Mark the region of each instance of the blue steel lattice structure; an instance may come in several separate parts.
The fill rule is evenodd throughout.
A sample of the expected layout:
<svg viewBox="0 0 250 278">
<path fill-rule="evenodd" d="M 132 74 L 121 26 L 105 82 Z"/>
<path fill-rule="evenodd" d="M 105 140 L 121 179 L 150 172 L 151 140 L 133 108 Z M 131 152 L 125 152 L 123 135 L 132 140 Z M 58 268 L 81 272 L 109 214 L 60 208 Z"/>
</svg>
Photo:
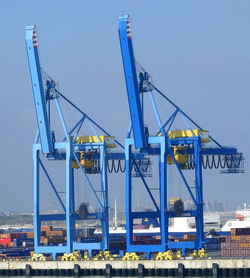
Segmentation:
<svg viewBox="0 0 250 278">
<path fill-rule="evenodd" d="M 106 131 L 59 91 L 54 81 L 40 66 L 36 30 L 36 26 L 28 26 L 26 30 L 26 44 L 38 127 L 38 131 L 33 148 L 34 174 L 34 221 L 35 253 L 52 253 L 54 258 L 60 253 L 69 253 L 75 250 L 105 250 L 109 249 L 109 230 L 108 193 L 108 172 L 126 171 L 126 204 L 127 234 L 127 251 L 147 252 L 148 257 L 151 252 L 164 251 L 169 248 L 196 249 L 200 248 L 204 242 L 203 229 L 202 168 L 212 168 L 215 164 L 214 160 L 209 164 L 208 156 L 218 156 L 218 163 L 225 173 L 240 173 L 243 156 L 237 152 L 237 148 L 227 148 L 222 146 L 209 135 L 210 140 L 215 143 L 216 147 L 207 147 L 203 144 L 201 136 L 190 127 L 190 122 L 201 131 L 204 130 L 151 83 L 148 73 L 135 62 L 132 43 L 130 24 L 128 16 L 124 16 L 120 19 L 119 32 L 130 111 L 131 121 L 125 142 L 125 152 L 110 152 L 108 143 L 97 133 L 96 128 L 106 136 L 111 137 Z M 197 240 L 190 242 L 171 242 L 168 238 L 168 219 L 176 216 L 174 211 L 167 208 L 167 164 L 175 164 L 195 205 L 195 210 L 184 210 L 183 215 L 196 218 Z M 161 232 L 161 245 L 133 245 L 133 219 L 147 217 L 159 219 Z M 77 167 L 81 171 L 86 182 L 100 207 L 100 212 L 81 216 L 77 211 L 75 201 L 75 189 L 74 172 Z M 67 242 L 62 246 L 40 246 L 41 222 L 54 220 L 66 222 Z M 136 176 L 140 177 L 155 207 L 155 211 L 139 212 L 132 211 L 132 171 L 136 172 Z M 79 220 L 86 221 L 96 219 L 101 220 L 102 234 L 102 242 L 84 243 L 76 241 L 75 222 Z M 48 183 L 55 194 L 64 213 L 52 214 L 44 214 L 40 212 L 40 192 L 43 188 L 40 182 L 41 171 L 45 174 Z M 65 161 L 66 180 L 65 185 L 65 201 L 63 201 L 42 160 Z M 158 205 L 145 178 L 148 174 L 151 156 L 157 156 L 159 169 L 159 193 L 160 204 Z M 148 95 L 151 101 L 158 126 L 155 136 L 149 136 L 149 131 L 145 126 L 143 116 L 144 112 L 143 100 L 144 96 Z M 153 93 L 155 91 L 177 110 L 162 124 Z M 69 131 L 61 107 L 62 100 L 66 102 L 81 114 L 79 121 Z M 51 103 L 55 103 L 61 123 L 64 136 L 61 140 L 56 140 L 56 135 L 51 126 Z M 177 114 L 181 115 L 191 133 L 191 136 L 178 136 L 170 131 Z M 94 141 L 82 140 L 78 135 L 86 122 L 93 132 Z M 195 188 L 193 192 L 183 173 L 184 169 L 193 169 L 195 174 Z M 88 174 L 100 174 L 100 190 L 97 191 L 91 182 Z M 126 166 L 122 171 L 121 162 L 124 158 Z M 184 161 L 179 161 L 179 157 L 188 158 Z M 118 161 L 117 169 L 114 166 L 114 160 Z M 124 148 L 119 142 L 115 140 L 116 144 Z M 223 165 L 220 155 L 224 156 Z M 112 162 L 111 169 L 108 161 Z M 130 136 L 133 130 L 133 137 Z"/>
<path fill-rule="evenodd" d="M 108 172 L 107 168 L 108 154 L 110 159 L 124 159 L 124 154 L 116 153 L 114 157 L 106 151 L 110 147 L 103 138 L 103 141 L 96 132 L 96 128 L 102 132 L 107 136 L 111 136 L 106 131 L 67 98 L 57 89 L 56 84 L 40 66 L 38 51 L 38 45 L 35 25 L 26 27 L 26 45 L 34 99 L 38 127 L 38 131 L 35 142 L 33 145 L 34 179 L 33 188 L 34 186 L 34 231 L 35 253 L 52 253 L 54 258 L 61 253 L 69 253 L 75 250 L 88 250 L 90 254 L 92 250 L 109 250 L 109 224 L 108 201 L 108 187 L 107 178 Z M 89 213 L 81 218 L 75 206 L 75 193 L 74 172 L 76 168 L 80 169 L 100 208 L 100 212 L 94 213 Z M 44 221 L 66 221 L 66 234 L 67 240 L 65 245 L 61 246 L 41 246 L 40 242 L 41 230 L 41 223 Z M 101 220 L 102 235 L 102 242 L 85 243 L 77 242 L 75 232 L 75 222 L 78 220 L 92 220 L 97 219 Z M 40 211 L 40 191 L 44 189 L 40 183 L 41 170 L 45 174 L 48 183 L 51 187 L 56 196 L 64 213 L 54 214 L 42 214 Z M 63 201 L 57 189 L 42 160 L 42 157 L 48 160 L 61 161 L 65 161 L 66 182 L 65 183 L 65 201 Z M 69 132 L 64 118 L 60 103 L 62 100 L 71 105 L 74 109 L 80 113 L 80 119 Z M 54 133 L 51 129 L 51 102 L 55 102 L 64 134 L 64 138 L 56 142 Z M 78 137 L 81 128 L 86 121 L 94 133 L 95 142 L 79 142 Z M 100 191 L 96 190 L 88 177 L 88 173 L 100 173 Z M 85 167 L 83 163 L 90 161 L 93 162 L 94 160 L 98 162 L 98 167 Z M 82 160 L 83 155 L 89 159 Z M 116 144 L 121 144 L 115 140 Z"/>
<path fill-rule="evenodd" d="M 204 237 L 203 216 L 202 168 L 212 168 L 215 164 L 215 156 L 218 156 L 218 164 L 214 168 L 222 167 L 224 172 L 231 173 L 237 173 L 242 171 L 243 157 L 241 153 L 238 153 L 236 148 L 223 147 L 215 139 L 210 136 L 206 139 L 202 139 L 203 129 L 158 89 L 151 83 L 149 74 L 135 61 L 132 43 L 132 37 L 129 15 L 120 16 L 119 29 L 119 34 L 121 51 L 129 105 L 131 122 L 125 142 L 126 176 L 126 218 L 127 240 L 127 252 L 146 252 L 148 258 L 152 252 L 163 252 L 169 249 L 182 249 L 183 253 L 188 249 L 201 249 L 205 241 Z M 172 209 L 169 209 L 167 202 L 167 164 L 175 164 L 186 188 L 195 206 L 193 210 L 183 210 L 181 215 L 177 215 Z M 159 219 L 161 240 L 161 244 L 143 245 L 138 245 L 133 243 L 133 223 L 134 219 L 142 219 L 145 218 L 155 218 Z M 156 200 L 151 191 L 133 156 L 136 151 L 147 156 L 158 156 L 159 180 L 159 207 Z M 175 242 L 169 240 L 168 225 L 170 217 L 195 217 L 197 237 L 195 241 Z M 137 168 L 143 183 L 155 207 L 155 211 L 133 211 L 132 206 L 133 193 L 132 192 L 132 177 L 131 172 L 133 166 Z M 143 103 L 144 95 L 149 95 L 159 130 L 155 132 L 155 136 L 148 136 L 149 132 L 145 125 L 143 117 L 144 110 Z M 161 118 L 154 98 L 153 91 L 160 95 L 164 100 L 171 104 L 175 109 L 174 113 L 162 124 Z M 184 135 L 188 131 L 183 131 L 184 136 L 170 130 L 177 114 L 181 115 L 191 135 Z M 187 181 L 182 171 L 187 169 L 194 170 L 195 181 L 195 185 L 190 186 Z M 216 147 L 206 147 L 204 141 L 211 141 L 215 143 Z M 212 165 L 209 164 L 208 156 L 212 156 Z M 197 130 L 192 129 L 190 123 L 194 125 Z M 183 163 L 178 159 L 182 157 L 185 159 Z M 130 136 L 133 130 L 133 137 Z M 223 156 L 224 165 L 221 157 Z"/>
</svg>

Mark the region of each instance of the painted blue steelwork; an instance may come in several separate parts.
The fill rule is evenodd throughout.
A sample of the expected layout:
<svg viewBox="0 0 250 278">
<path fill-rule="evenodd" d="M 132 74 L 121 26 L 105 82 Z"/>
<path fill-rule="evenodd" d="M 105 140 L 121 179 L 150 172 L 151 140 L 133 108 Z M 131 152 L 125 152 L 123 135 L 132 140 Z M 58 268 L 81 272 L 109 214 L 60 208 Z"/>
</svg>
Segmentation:
<svg viewBox="0 0 250 278">
<path fill-rule="evenodd" d="M 140 96 L 137 79 L 135 63 L 131 35 L 130 24 L 128 16 L 124 16 L 120 18 L 119 31 L 120 42 L 124 71 L 127 89 L 128 99 L 130 111 L 131 120 L 132 124 L 136 148 L 146 148 L 146 137 L 143 123 L 142 110 L 140 100 Z"/>
<path fill-rule="evenodd" d="M 130 107 L 130 114 L 133 130 L 133 138 L 130 138 L 131 134 L 131 124 L 130 124 L 125 142 L 126 176 L 126 220 L 127 252 L 145 252 L 148 258 L 151 252 L 162 252 L 168 249 L 175 249 L 180 248 L 184 254 L 186 249 L 197 249 L 201 248 L 205 242 L 204 235 L 203 212 L 202 174 L 203 160 L 203 156 L 214 155 L 218 156 L 218 160 L 217 169 L 221 159 L 220 155 L 225 155 L 224 159 L 227 160 L 226 154 L 231 156 L 231 172 L 237 171 L 241 157 L 236 148 L 222 146 L 212 136 L 208 137 L 216 144 L 216 148 L 206 147 L 201 141 L 200 136 L 196 137 L 191 127 L 190 122 L 201 130 L 203 129 L 149 81 L 149 74 L 135 61 L 131 38 L 131 34 L 129 16 L 125 15 L 120 18 L 119 31 L 121 49 L 125 76 L 127 87 L 127 94 Z M 167 203 L 167 157 L 171 157 L 174 162 L 181 177 L 195 206 L 193 210 L 184 210 L 181 215 L 177 215 L 174 211 L 168 208 Z M 146 141 L 143 151 L 139 152 L 149 156 L 158 156 L 159 184 L 158 186 L 160 203 L 159 208 L 153 195 L 140 169 L 135 162 L 134 155 L 139 154 L 132 151 L 135 148 L 141 148 L 141 143 L 143 137 Z M 153 245 L 138 245 L 133 243 L 133 220 L 139 219 L 150 218 L 159 219 L 160 228 L 161 244 Z M 178 217 L 181 216 L 194 217 L 196 224 L 196 230 L 197 240 L 190 242 L 173 242 L 168 240 L 168 228 L 169 218 Z M 132 211 L 132 205 L 133 194 L 132 190 L 133 182 L 131 172 L 134 165 L 155 207 L 155 211 Z M 150 137 L 141 132 L 144 125 L 143 116 L 145 112 L 143 107 L 144 95 L 148 94 L 150 99 L 159 129 L 154 137 Z M 193 137 L 168 138 L 169 131 L 178 113 L 179 112 L 188 128 L 193 133 Z M 173 114 L 165 121 L 163 125 L 154 99 L 152 90 L 157 92 L 175 108 Z M 179 165 L 173 152 L 173 147 L 177 147 L 177 153 L 180 154 L 193 157 L 193 166 Z M 183 169 L 194 169 L 195 184 L 189 185 L 183 173 Z M 142 103 L 139 98 L 138 88 L 141 95 Z M 228 167 L 228 163 L 224 162 L 224 167 Z M 136 76 L 136 65 L 138 70 L 138 76 Z M 140 111 L 134 108 L 142 107 Z"/>
<path fill-rule="evenodd" d="M 28 56 L 30 73 L 34 99 L 35 107 L 36 111 L 37 121 L 42 148 L 42 152 L 47 154 L 53 152 L 53 148 L 50 129 L 47 110 L 42 78 L 40 65 L 38 51 L 38 46 L 36 33 L 36 29 L 35 25 L 26 27 L 26 47 Z"/>
<path fill-rule="evenodd" d="M 203 247 L 204 239 L 203 235 L 204 233 L 203 202 L 202 181 L 202 164 L 201 143 L 201 139 L 202 138 L 198 137 L 194 144 L 195 153 L 194 158 L 195 156 L 195 176 L 196 196 L 196 206 L 197 204 L 196 210 L 197 214 L 195 218 L 196 222 L 196 229 L 197 241 L 196 239 L 197 244 L 196 248 L 199 249 Z"/>
<path fill-rule="evenodd" d="M 36 253 L 51 253 L 55 259 L 58 253 L 69 253 L 75 250 L 82 249 L 86 249 L 90 252 L 95 249 L 104 251 L 109 249 L 109 216 L 107 163 L 108 159 L 125 159 L 124 153 L 116 153 L 113 155 L 107 151 L 107 147 L 105 142 L 101 142 L 99 135 L 95 130 L 96 126 L 105 135 L 111 136 L 106 131 L 79 108 L 69 100 L 56 89 L 56 84 L 50 76 L 45 71 L 41 70 L 38 54 L 38 48 L 35 26 L 27 27 L 26 34 L 26 44 L 34 97 L 39 131 L 36 136 L 35 142 L 33 146 L 34 180 L 33 184 L 34 188 L 33 199 L 34 223 L 34 245 Z M 87 183 L 100 207 L 100 212 L 94 213 L 89 213 L 87 217 L 81 219 L 78 214 L 75 205 L 74 170 L 72 164 L 73 160 L 77 163 Z M 64 246 L 40 246 L 41 227 L 42 221 L 52 221 L 54 220 L 66 222 L 66 231 L 67 241 Z M 75 227 L 75 222 L 80 220 L 84 221 L 96 219 L 101 220 L 102 236 L 101 242 L 82 243 L 76 242 Z M 51 187 L 64 213 L 52 214 L 41 214 L 40 209 L 40 193 L 43 189 L 40 183 L 40 174 L 41 170 L 45 173 L 48 183 Z M 50 160 L 64 160 L 66 177 L 65 182 L 65 201 L 62 200 L 58 191 L 41 158 L 43 154 L 47 154 L 46 158 Z M 98 195 L 95 188 L 91 182 L 86 171 L 82 166 L 80 160 L 80 155 L 85 152 L 89 159 L 99 160 L 100 170 L 100 198 Z M 71 106 L 81 113 L 81 119 L 69 130 L 66 124 L 60 103 L 60 99 L 67 101 Z M 50 101 L 55 102 L 64 135 L 61 141 L 55 141 L 55 137 L 50 126 L 51 108 Z M 99 139 L 99 143 L 88 143 L 78 144 L 76 140 L 82 126 L 86 120 L 95 134 Z M 44 92 L 43 85 L 43 80 L 46 85 L 46 92 Z M 88 151 L 93 151 L 94 156 L 92 158 Z M 123 147 L 116 139 L 117 145 Z"/>
<path fill-rule="evenodd" d="M 128 21 L 128 16 L 123 16 L 120 21 L 119 32 L 131 117 L 131 121 L 124 147 L 115 139 L 116 144 L 125 149 L 125 153 L 107 151 L 106 143 L 101 141 L 99 136 L 95 129 L 96 128 L 102 131 L 104 135 L 111 136 L 105 130 L 60 92 L 56 89 L 56 84 L 53 80 L 40 66 L 37 47 L 37 39 L 34 26 L 27 27 L 26 34 L 26 43 L 38 124 L 38 130 L 33 148 L 34 174 L 34 236 L 35 252 L 40 253 L 52 253 L 55 259 L 57 253 L 67 253 L 80 249 L 86 249 L 91 253 L 92 249 L 107 250 L 109 245 L 108 161 L 125 160 L 126 170 L 126 191 L 127 251 L 145 252 L 149 258 L 151 252 L 164 251 L 169 248 L 181 248 L 184 252 L 185 248 L 200 248 L 204 242 L 203 229 L 202 165 L 204 156 L 225 155 L 224 170 L 232 173 L 237 171 L 241 157 L 236 148 L 223 147 L 217 141 L 210 137 L 216 144 L 217 148 L 205 147 L 199 137 L 168 138 L 168 133 L 178 113 L 182 114 L 189 129 L 191 129 L 188 120 L 201 129 L 196 123 L 154 86 L 149 81 L 149 74 L 139 65 L 139 79 L 136 74 L 136 66 L 134 58 L 131 36 L 130 25 Z M 176 243 L 168 241 L 168 226 L 169 218 L 176 217 L 175 213 L 167 208 L 167 159 L 171 156 L 181 177 L 195 205 L 195 210 L 184 210 L 183 215 L 196 218 L 197 238 L 196 242 Z M 100 207 L 100 213 L 89 213 L 87 217 L 81 218 L 77 213 L 75 205 L 74 170 L 72 166 L 73 161 L 78 164 L 80 170 Z M 133 219 L 152 217 L 159 219 L 161 240 L 161 245 L 133 245 Z M 42 221 L 54 221 L 66 221 L 67 243 L 63 246 L 40 246 L 40 238 Z M 133 212 L 132 207 L 132 172 L 134 168 L 142 180 L 156 211 L 148 212 Z M 47 179 L 63 210 L 63 213 L 53 214 L 41 214 L 40 209 L 40 170 L 44 172 Z M 102 242 L 82 243 L 76 242 L 75 233 L 75 221 L 84 221 L 96 219 L 101 220 L 102 234 Z M 46 154 L 46 158 L 50 160 L 64 160 L 66 177 L 65 186 L 66 200 L 63 201 L 41 158 L 41 153 Z M 159 206 L 145 178 L 145 174 L 140 165 L 145 157 L 157 156 L 159 169 L 159 197 L 160 201 Z M 159 130 L 155 137 L 150 137 L 148 131 L 144 126 L 143 117 L 143 95 L 149 95 L 158 125 Z M 173 151 L 176 146 L 178 153 L 193 157 L 194 164 L 187 169 L 194 169 L 195 175 L 195 190 L 192 191 L 182 171 L 187 165 L 178 165 Z M 163 125 L 153 96 L 153 89 L 161 95 L 177 109 L 175 111 Z M 81 165 L 82 154 L 89 160 L 99 161 L 99 170 L 93 173 L 100 173 L 100 197 L 97 193 L 88 176 L 90 172 Z M 55 134 L 51 131 L 50 122 L 51 114 L 51 101 L 55 102 L 65 137 L 60 141 L 55 141 Z M 71 129 L 67 127 L 60 103 L 61 99 L 65 101 L 80 113 L 81 117 Z M 99 143 L 77 143 L 76 139 L 85 121 L 89 125 L 94 134 L 99 139 Z M 44 79 L 46 89 L 44 93 L 42 77 Z M 134 147 L 141 150 L 134 152 Z M 130 137 L 133 129 L 133 138 Z M 139 101 L 141 93 L 142 102 Z M 178 149 L 179 146 L 186 147 Z"/>
</svg>

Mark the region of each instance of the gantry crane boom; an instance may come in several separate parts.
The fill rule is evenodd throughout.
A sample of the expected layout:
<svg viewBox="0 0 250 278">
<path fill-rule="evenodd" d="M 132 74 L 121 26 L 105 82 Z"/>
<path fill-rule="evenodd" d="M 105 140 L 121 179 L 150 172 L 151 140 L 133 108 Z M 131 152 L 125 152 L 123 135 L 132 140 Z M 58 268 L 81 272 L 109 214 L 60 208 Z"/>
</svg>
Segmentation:
<svg viewBox="0 0 250 278">
<path fill-rule="evenodd" d="M 36 26 L 35 25 L 31 26 L 26 26 L 26 45 L 30 71 L 34 100 L 36 112 L 37 122 L 41 144 L 42 146 L 42 151 L 45 155 L 53 152 L 52 136 L 51 135 L 49 122 L 47 110 L 44 90 L 43 86 L 41 70 L 38 51 L 38 43 L 37 39 Z"/>
<path fill-rule="evenodd" d="M 135 62 L 132 43 L 130 24 L 129 17 L 126 15 L 120 19 L 119 30 L 120 43 L 122 55 L 123 64 L 126 83 L 131 119 L 132 124 L 135 143 L 136 148 L 146 148 L 147 143 L 143 121 L 142 110 L 140 99 L 140 95 L 137 78 Z"/>
</svg>

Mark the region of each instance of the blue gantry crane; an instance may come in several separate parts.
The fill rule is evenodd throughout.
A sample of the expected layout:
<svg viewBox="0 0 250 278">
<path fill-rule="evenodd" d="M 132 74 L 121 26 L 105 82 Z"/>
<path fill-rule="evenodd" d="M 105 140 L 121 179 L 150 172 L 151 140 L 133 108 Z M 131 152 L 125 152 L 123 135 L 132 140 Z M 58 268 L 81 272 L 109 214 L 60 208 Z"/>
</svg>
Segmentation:
<svg viewBox="0 0 250 278">
<path fill-rule="evenodd" d="M 39 59 L 37 33 L 36 26 L 26 26 L 26 46 L 31 79 L 38 130 L 33 147 L 34 179 L 33 186 L 34 237 L 35 253 L 48 253 L 52 254 L 54 258 L 61 253 L 69 253 L 75 250 L 88 250 L 89 254 L 94 250 L 109 250 L 109 213 L 108 190 L 108 173 L 112 173 L 125 172 L 125 162 L 123 166 L 121 161 L 125 161 L 125 156 L 124 151 L 114 151 L 113 149 L 118 146 L 122 149 L 125 148 L 117 140 L 59 91 L 55 81 L 41 68 Z M 66 221 L 66 233 L 67 241 L 65 245 L 42 246 L 40 243 L 41 229 L 41 222 L 54 221 Z M 95 220 L 100 220 L 102 232 L 102 240 L 89 243 L 77 241 L 76 234 L 75 223 L 80 220 L 84 221 Z M 86 184 L 88 185 L 99 207 L 99 212 L 89 212 L 86 202 L 80 203 L 79 207 L 76 207 L 75 200 L 79 192 L 76 192 L 74 174 L 77 169 L 81 171 Z M 64 213 L 53 214 L 49 213 L 41 213 L 41 192 L 44 191 L 44 187 L 41 183 L 41 171 L 45 175 L 47 182 L 51 187 Z M 65 161 L 65 170 L 66 174 L 65 187 L 65 192 L 60 192 L 53 179 L 57 174 L 53 172 L 49 174 L 44 161 Z M 72 108 L 80 115 L 79 119 L 69 130 L 61 105 L 63 102 L 68 104 Z M 63 137 L 58 139 L 59 135 L 52 129 L 52 116 L 56 117 L 51 109 L 55 106 L 58 113 L 63 132 Z M 79 136 L 84 125 L 87 125 L 93 134 L 90 136 Z M 89 177 L 92 174 L 100 174 L 100 184 L 95 186 Z M 143 161 L 144 155 L 140 153 L 134 155 L 135 161 Z M 144 175 L 148 172 L 149 166 L 142 170 Z M 65 200 L 61 197 L 61 193 L 65 193 Z M 61 125 L 56 123 L 57 129 Z M 102 136 L 97 132 L 101 132 Z"/>
<path fill-rule="evenodd" d="M 130 22 L 128 16 L 122 16 L 120 20 L 119 29 L 120 42 L 129 104 L 131 121 L 124 147 L 111 135 L 64 95 L 60 91 L 54 80 L 40 67 L 36 29 L 35 25 L 26 27 L 26 45 L 31 78 L 38 129 L 33 149 L 34 173 L 34 229 L 35 249 L 36 253 L 52 253 L 54 258 L 61 253 L 69 253 L 75 250 L 104 250 L 109 250 L 109 215 L 108 192 L 108 173 L 115 172 L 126 172 L 126 203 L 127 251 L 146 252 L 149 258 L 151 252 L 165 251 L 170 248 L 193 249 L 202 247 L 204 242 L 203 233 L 203 205 L 202 182 L 202 168 L 222 168 L 223 173 L 236 173 L 243 172 L 243 155 L 234 148 L 222 146 L 195 122 L 178 106 L 151 83 L 149 73 L 135 61 L 132 43 Z M 186 211 L 180 201 L 172 203 L 180 205 L 169 208 L 167 204 L 167 165 L 175 164 L 196 208 Z M 133 219 L 150 218 L 158 219 L 160 224 L 161 245 L 133 245 Z M 185 216 L 196 218 L 197 240 L 188 242 L 173 242 L 168 239 L 168 218 Z M 65 245 L 44 246 L 40 245 L 41 225 L 42 221 L 66 221 L 67 241 Z M 76 208 L 75 198 L 76 192 L 74 174 L 77 169 L 81 171 L 86 182 L 100 207 L 100 212 L 89 212 L 86 203 L 82 203 Z M 95 219 L 101 221 L 102 237 L 101 242 L 93 242 L 89 243 L 76 241 L 75 221 L 86 221 Z M 133 177 L 140 177 L 155 207 L 155 211 L 132 211 L 132 185 Z M 56 197 L 64 213 L 50 214 L 41 213 L 40 194 L 43 189 L 41 182 L 41 172 L 43 172 Z M 44 161 L 65 161 L 66 180 L 65 185 L 65 200 L 63 200 L 53 180 L 54 171 L 50 176 Z M 158 156 L 159 176 L 159 205 L 145 177 L 151 176 L 151 156 Z M 149 130 L 144 123 L 144 98 L 148 95 L 151 101 L 158 127 L 153 136 L 149 136 Z M 154 97 L 155 92 L 174 107 L 174 112 L 168 119 L 162 122 Z M 80 116 L 78 121 L 69 129 L 61 105 L 63 101 L 69 104 Z M 64 136 L 61 139 L 53 129 L 51 124 L 53 115 L 51 111 L 53 102 L 58 113 Z M 187 126 L 187 130 L 171 131 L 176 116 L 180 114 Z M 193 170 L 195 175 L 195 185 L 193 189 L 186 180 L 183 170 Z M 88 176 L 92 174 L 100 174 L 99 190 L 95 187 Z M 93 132 L 92 136 L 79 136 L 84 125 L 88 125 Z M 113 151 L 114 146 L 121 146 L 125 151 Z M 210 147 L 206 144 L 211 141 L 215 143 L 215 147 Z M 123 168 L 121 160 L 126 160 Z M 190 123 L 196 127 L 191 128 Z"/>
<path fill-rule="evenodd" d="M 182 249 L 183 253 L 188 249 L 197 249 L 201 248 L 205 242 L 204 238 L 203 215 L 203 203 L 202 168 L 223 168 L 221 172 L 228 173 L 239 173 L 244 171 L 243 166 L 243 157 L 242 153 L 238 153 L 237 149 L 233 147 L 224 147 L 219 143 L 205 130 L 194 121 L 187 114 L 156 87 L 150 82 L 150 76 L 146 70 L 135 60 L 133 49 L 131 27 L 130 20 L 128 15 L 120 16 L 119 27 L 119 34 L 121 51 L 129 105 L 131 122 L 125 142 L 126 176 L 126 213 L 127 247 L 127 252 L 146 252 L 148 258 L 152 252 L 163 252 L 169 249 Z M 184 209 L 183 203 L 180 199 L 172 203 L 173 207 L 169 207 L 167 201 L 167 189 L 169 185 L 167 183 L 167 165 L 175 164 L 177 169 L 192 200 L 195 208 L 191 210 Z M 133 223 L 135 219 L 143 219 L 146 218 L 152 218 L 159 219 L 160 226 L 161 244 L 142 245 L 134 244 L 133 239 Z M 170 217 L 195 217 L 197 238 L 195 241 L 175 242 L 169 240 L 169 231 L 168 227 Z M 142 153 L 144 157 L 158 156 L 159 164 L 159 205 L 151 190 L 152 186 L 148 185 L 144 175 L 134 158 L 134 154 Z M 132 168 L 136 168 L 138 174 L 141 178 L 144 185 L 155 207 L 155 211 L 133 211 L 132 206 L 133 193 L 132 188 L 133 181 L 132 176 Z M 144 110 L 144 98 L 148 95 L 152 105 L 158 128 L 155 132 L 153 136 L 149 136 L 149 131 L 145 124 L 143 116 L 146 112 Z M 154 94 L 158 94 L 162 97 L 162 101 L 168 102 L 175 110 L 170 117 L 163 122 L 160 116 L 156 103 Z M 170 130 L 178 114 L 182 117 L 187 127 L 187 130 Z M 184 174 L 184 170 L 193 170 L 195 178 L 195 185 L 190 186 Z M 208 142 L 212 142 L 216 145 L 212 147 L 207 146 Z"/>
<path fill-rule="evenodd" d="M 69 253 L 75 250 L 87 250 L 91 253 L 92 250 L 109 250 L 109 221 L 108 186 L 107 179 L 108 172 L 123 170 L 119 159 L 124 159 L 124 153 L 115 152 L 115 154 L 109 151 L 117 145 L 122 146 L 116 139 L 107 132 L 78 107 L 59 91 L 55 81 L 41 68 L 39 60 L 36 25 L 26 27 L 26 46 L 35 106 L 38 129 L 37 136 L 33 145 L 34 179 L 33 187 L 34 191 L 34 231 L 35 253 L 52 253 L 54 258 L 61 253 Z M 40 245 L 41 223 L 45 221 L 54 221 L 66 221 L 66 231 L 67 241 L 65 245 L 44 246 Z M 80 169 L 87 184 L 100 207 L 100 212 L 89 212 L 86 203 L 82 203 L 76 209 L 75 199 L 76 191 L 74 177 L 74 170 Z M 97 242 L 85 243 L 76 241 L 75 226 L 75 222 L 79 220 L 86 221 L 96 219 L 101 221 L 102 234 L 102 238 L 101 242 Z M 52 214 L 41 213 L 41 207 L 40 196 L 41 192 L 44 188 L 40 181 L 41 171 L 45 174 L 48 183 L 51 187 L 64 213 Z M 61 195 L 53 181 L 54 171 L 50 176 L 43 160 L 56 161 L 65 161 L 66 182 L 65 183 L 65 201 Z M 61 106 L 62 101 L 68 103 L 80 116 L 78 120 L 69 131 Z M 53 131 L 51 126 L 52 114 L 52 102 L 56 106 L 64 136 L 61 139 L 55 138 L 59 136 Z M 80 137 L 79 133 L 84 124 L 87 124 L 93 132 L 93 136 L 84 136 Z M 100 185 L 98 191 L 89 178 L 89 174 L 100 174 Z M 119 160 L 118 165 L 113 164 L 115 160 Z M 111 166 L 107 161 L 111 160 Z M 103 134 L 99 135 L 97 130 Z M 59 126 L 59 122 L 55 125 Z"/>
</svg>

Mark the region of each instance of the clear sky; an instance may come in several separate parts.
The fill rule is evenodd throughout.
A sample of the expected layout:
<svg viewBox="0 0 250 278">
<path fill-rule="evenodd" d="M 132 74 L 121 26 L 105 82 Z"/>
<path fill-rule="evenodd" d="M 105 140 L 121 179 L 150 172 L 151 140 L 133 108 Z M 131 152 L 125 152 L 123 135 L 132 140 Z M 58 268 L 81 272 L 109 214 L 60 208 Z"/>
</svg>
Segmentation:
<svg viewBox="0 0 250 278">
<path fill-rule="evenodd" d="M 154 83 L 159 88 L 202 126 L 223 145 L 235 145 L 245 156 L 245 174 L 231 175 L 222 175 L 217 171 L 204 171 L 204 198 L 224 201 L 235 206 L 250 202 L 249 146 L 250 130 L 249 126 L 250 116 L 249 108 L 250 98 L 250 0 L 165 1 L 112 0 L 106 1 L 46 1 L 17 1 L 1 1 L 0 6 L 1 14 L 0 21 L 1 31 L 0 60 L 1 90 L 0 115 L 1 119 L 0 194 L 0 212 L 32 210 L 32 178 L 33 174 L 32 147 L 36 131 L 36 121 L 25 46 L 25 25 L 37 24 L 40 55 L 42 67 L 59 82 L 61 91 L 122 142 L 125 138 L 129 121 L 129 115 L 118 35 L 118 18 L 121 14 L 129 13 L 131 17 L 134 49 L 136 59 L 152 74 Z M 117 195 L 119 207 L 124 207 L 125 175 L 112 176 L 110 178 L 110 203 L 113 204 L 114 196 Z M 144 193 L 137 189 L 136 195 L 143 199 Z M 172 185 L 180 182 L 172 175 Z M 48 197 L 47 205 L 55 208 Z M 80 190 L 82 195 L 88 191 Z"/>
</svg>

